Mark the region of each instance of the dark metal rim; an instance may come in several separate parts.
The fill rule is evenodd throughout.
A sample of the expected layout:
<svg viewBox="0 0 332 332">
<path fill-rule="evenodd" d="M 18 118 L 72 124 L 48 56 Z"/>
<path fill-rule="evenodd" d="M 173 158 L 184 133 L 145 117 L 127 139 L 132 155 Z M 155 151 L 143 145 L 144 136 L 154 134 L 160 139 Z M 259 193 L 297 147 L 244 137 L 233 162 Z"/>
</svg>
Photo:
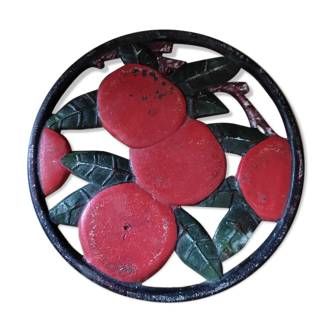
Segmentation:
<svg viewBox="0 0 332 332">
<path fill-rule="evenodd" d="M 136 33 L 124 36 L 107 42 L 92 50 L 77 61 L 62 75 L 51 89 L 44 101 L 36 118 L 30 139 L 28 155 L 28 176 L 31 196 L 36 213 L 45 232 L 54 246 L 66 261 L 82 274 L 94 282 L 116 293 L 138 299 L 160 302 L 179 302 L 203 298 L 223 291 L 246 279 L 266 262 L 276 250 L 285 237 L 293 221 L 300 202 L 304 178 L 304 156 L 300 133 L 295 118 L 285 97 L 273 79 L 257 64 L 244 54 L 232 47 L 215 39 L 195 33 L 170 30 L 156 30 Z M 56 226 L 50 221 L 47 207 L 38 178 L 38 145 L 42 130 L 47 120 L 60 98 L 73 81 L 84 71 L 90 67 L 94 67 L 96 62 L 102 61 L 102 57 L 122 44 L 137 42 L 146 42 L 151 40 L 170 41 L 175 43 L 199 46 L 213 50 L 234 60 L 244 69 L 256 78 L 274 102 L 277 107 L 285 126 L 292 153 L 292 177 L 290 193 L 284 214 L 270 235 L 260 247 L 249 257 L 218 280 L 185 287 L 171 288 L 161 288 L 149 287 L 133 283 L 124 283 L 107 276 L 84 261 L 81 256 L 68 242 Z"/>
</svg>

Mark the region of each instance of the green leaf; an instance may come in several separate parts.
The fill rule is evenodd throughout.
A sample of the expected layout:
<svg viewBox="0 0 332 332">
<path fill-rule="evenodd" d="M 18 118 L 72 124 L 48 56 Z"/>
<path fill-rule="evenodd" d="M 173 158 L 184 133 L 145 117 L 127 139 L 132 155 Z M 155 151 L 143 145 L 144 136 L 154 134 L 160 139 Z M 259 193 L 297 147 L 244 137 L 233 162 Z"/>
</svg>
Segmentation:
<svg viewBox="0 0 332 332">
<path fill-rule="evenodd" d="M 253 147 L 270 136 L 268 136 L 262 133 L 256 128 L 252 128 L 238 125 L 234 124 L 224 123 L 218 123 L 216 124 L 209 124 L 207 125 L 213 133 L 219 142 L 224 151 L 227 152 L 237 154 L 243 156 Z"/>
<path fill-rule="evenodd" d="M 230 80 L 239 72 L 240 68 L 237 64 L 226 57 L 220 57 L 216 58 L 210 59 L 184 64 L 171 75 L 167 78 L 173 83 L 185 94 L 192 95 L 201 90 L 207 90 L 205 88 L 217 86 Z"/>
<path fill-rule="evenodd" d="M 176 252 L 180 259 L 188 266 L 208 280 L 214 280 L 219 279 L 222 275 L 222 266 L 215 247 L 209 235 L 196 219 L 195 219 L 183 209 L 179 208 L 174 211 L 179 231 L 176 247 Z"/>
<path fill-rule="evenodd" d="M 131 169 L 129 160 L 106 152 L 96 151 L 81 151 L 77 152 L 72 152 L 67 154 L 62 158 L 61 163 L 66 167 L 75 175 L 89 182 L 105 187 L 125 182 L 132 182 L 135 180 Z"/>
<path fill-rule="evenodd" d="M 119 55 L 124 63 L 127 64 L 134 63 L 148 66 L 153 69 L 158 70 L 158 63 L 156 55 L 151 51 L 151 49 L 143 44 L 139 43 L 134 43 L 136 44 L 130 44 L 124 45 L 119 47 Z"/>
<path fill-rule="evenodd" d="M 214 243 L 221 261 L 224 261 L 240 251 L 245 245 L 261 221 L 260 217 L 255 212 L 246 201 L 235 177 L 228 177 L 228 185 L 234 190 L 235 188 L 237 192 L 233 192 L 232 200 L 229 212 L 225 216 L 220 223 L 214 235 L 213 240 Z"/>
<path fill-rule="evenodd" d="M 48 128 L 58 132 L 64 129 L 78 129 L 97 128 L 102 126 L 101 121 L 99 117 L 97 103 L 97 91 L 92 91 L 76 98 L 72 100 L 63 107 L 47 121 L 46 126 Z"/>
<path fill-rule="evenodd" d="M 229 112 L 228 108 L 211 92 L 200 92 L 193 97 L 186 97 L 187 105 L 187 111 L 189 116 L 194 119 L 209 116 L 217 115 L 221 114 L 225 114 Z"/>
<path fill-rule="evenodd" d="M 237 186 L 234 186 L 234 182 L 233 177 L 227 177 L 216 190 L 205 199 L 195 205 L 205 207 L 211 207 L 230 208 L 231 205 L 233 200 L 233 195 L 237 193 L 238 189 Z"/>
<path fill-rule="evenodd" d="M 99 192 L 104 188 L 94 184 L 89 184 L 82 188 L 81 188 L 68 196 L 60 202 L 49 211 L 50 217 L 53 222 L 58 224 L 62 224 L 72 226 L 77 226 L 80 219 L 82 213 L 87 203 Z"/>
</svg>

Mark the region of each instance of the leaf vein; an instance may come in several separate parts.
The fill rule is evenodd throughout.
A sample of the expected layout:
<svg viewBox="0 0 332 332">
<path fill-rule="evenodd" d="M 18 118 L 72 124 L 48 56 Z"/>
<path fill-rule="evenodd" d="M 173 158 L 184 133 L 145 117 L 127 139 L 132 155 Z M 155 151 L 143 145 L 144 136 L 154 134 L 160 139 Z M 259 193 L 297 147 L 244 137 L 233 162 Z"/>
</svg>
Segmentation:
<svg viewBox="0 0 332 332">
<path fill-rule="evenodd" d="M 116 170 L 114 167 L 110 172 L 109 174 L 102 183 L 102 186 L 106 186 L 105 185 L 113 176 L 116 172 Z"/>
<path fill-rule="evenodd" d="M 93 97 L 91 93 L 87 93 L 84 95 L 88 98 L 89 98 L 90 101 L 95 105 L 96 105 L 96 99 Z"/>
</svg>

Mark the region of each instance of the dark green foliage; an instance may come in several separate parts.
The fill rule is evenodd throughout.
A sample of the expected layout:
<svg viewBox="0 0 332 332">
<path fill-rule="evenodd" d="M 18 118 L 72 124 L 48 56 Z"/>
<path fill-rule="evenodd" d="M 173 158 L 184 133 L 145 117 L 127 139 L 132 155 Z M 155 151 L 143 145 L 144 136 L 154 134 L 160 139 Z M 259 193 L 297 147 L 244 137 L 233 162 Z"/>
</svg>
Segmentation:
<svg viewBox="0 0 332 332">
<path fill-rule="evenodd" d="M 259 224 L 261 220 L 259 217 L 246 201 L 235 177 L 230 177 L 224 180 L 224 184 L 221 185 L 225 188 L 224 192 L 229 192 L 230 200 L 230 209 L 229 211 L 222 220 L 217 229 L 213 238 L 213 241 L 217 249 L 221 261 L 224 261 L 242 249 Z M 217 199 L 210 200 L 217 203 Z M 218 206 L 216 205 L 206 205 L 205 206 Z M 209 197 L 208 199 L 205 201 L 209 201 Z"/>
<path fill-rule="evenodd" d="M 151 50 L 151 49 L 143 44 L 139 43 L 134 43 L 136 44 L 130 44 L 124 45 L 119 47 L 119 55 L 124 63 L 127 64 L 133 63 L 138 64 L 144 65 L 156 70 L 158 70 L 159 64 L 158 66 L 158 61 L 156 56 Z"/>
<path fill-rule="evenodd" d="M 48 128 L 58 132 L 64 129 L 78 129 L 97 128 L 102 126 L 101 123 L 98 112 L 97 101 L 97 91 L 92 91 L 76 98 L 72 100 L 63 107 L 47 121 L 46 126 Z"/>
<path fill-rule="evenodd" d="M 73 226 L 77 226 L 83 211 L 87 203 L 100 191 L 107 187 L 123 183 L 134 182 L 134 177 L 131 171 L 130 164 L 128 160 L 124 158 L 104 152 L 96 151 L 86 152 L 72 152 L 63 157 L 62 163 L 76 175 L 91 183 L 69 195 L 50 210 L 50 216 L 52 221 L 59 224 L 63 224 Z"/>
<path fill-rule="evenodd" d="M 81 188 L 68 196 L 60 202 L 49 211 L 50 216 L 52 221 L 58 224 L 62 224 L 72 226 L 77 226 L 81 215 L 86 205 L 97 193 L 103 189 L 102 187 L 94 184 L 89 184 L 82 188 Z"/>
<path fill-rule="evenodd" d="M 240 68 L 238 65 L 226 57 L 220 57 L 216 58 L 210 59 L 184 64 L 180 67 L 172 74 L 167 78 L 173 83 L 185 94 L 192 95 L 201 90 L 204 90 L 209 87 L 217 86 L 230 80 L 239 72 Z"/>
<path fill-rule="evenodd" d="M 233 195 L 237 193 L 238 189 L 238 187 L 234 185 L 233 177 L 227 177 L 221 184 L 211 195 L 202 201 L 196 204 L 197 206 L 208 207 L 214 207 L 229 208 L 231 205 L 233 201 Z"/>
<path fill-rule="evenodd" d="M 256 128 L 252 128 L 238 125 L 234 124 L 224 123 L 218 123 L 216 124 L 208 124 L 208 126 L 213 133 L 216 137 L 224 151 L 227 152 L 237 154 L 243 156 L 253 147 L 270 136 L 268 136 L 262 133 Z"/>
<path fill-rule="evenodd" d="M 227 107 L 211 92 L 205 92 L 203 93 L 199 92 L 193 97 L 186 97 L 188 115 L 192 118 L 196 119 L 197 118 L 216 115 L 228 113 L 229 111 Z"/>
<path fill-rule="evenodd" d="M 179 231 L 178 234 L 178 238 L 176 246 L 176 252 L 181 260 L 188 266 L 208 280 L 216 280 L 222 276 L 222 266 L 215 247 L 209 235 L 196 219 L 195 219 L 183 209 L 179 208 L 174 211 Z"/>
<path fill-rule="evenodd" d="M 96 151 L 81 151 L 79 152 L 72 152 L 63 157 L 61 161 L 63 165 L 69 169 L 73 174 L 89 182 L 105 187 L 125 182 L 133 182 L 134 180 L 129 160 L 106 152 Z"/>
</svg>

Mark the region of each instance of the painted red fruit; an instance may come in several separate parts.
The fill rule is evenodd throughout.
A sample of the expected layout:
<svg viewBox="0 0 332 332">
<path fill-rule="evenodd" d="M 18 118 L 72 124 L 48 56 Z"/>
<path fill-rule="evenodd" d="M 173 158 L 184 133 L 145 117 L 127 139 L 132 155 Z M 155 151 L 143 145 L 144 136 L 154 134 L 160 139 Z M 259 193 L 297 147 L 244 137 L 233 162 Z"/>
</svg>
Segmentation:
<svg viewBox="0 0 332 332">
<path fill-rule="evenodd" d="M 70 174 L 67 168 L 62 165 L 61 162 L 62 157 L 71 151 L 71 148 L 66 138 L 62 135 L 54 131 L 44 127 L 40 143 L 39 152 L 39 170 L 42 187 L 45 197 L 51 194 L 62 186 L 67 179 Z"/>
<path fill-rule="evenodd" d="M 205 198 L 219 186 L 225 176 L 226 170 L 226 162 L 225 155 L 220 145 L 212 133 L 205 124 L 195 120 L 188 120 L 180 129 L 167 139 L 157 144 L 146 148 L 130 150 L 130 158 L 133 170 L 136 177 L 137 183 L 150 192 L 161 202 L 165 204 L 184 205 L 192 205 L 197 203 Z"/>
<path fill-rule="evenodd" d="M 104 189 L 90 200 L 81 217 L 79 224 L 79 236 L 85 259 L 91 264 L 104 273 L 118 280 L 126 282 L 143 282 L 157 272 L 166 262 L 174 250 L 177 237 L 177 228 L 173 211 L 168 207 L 155 200 L 135 183 L 117 185 Z"/>
<path fill-rule="evenodd" d="M 290 187 L 291 173 L 291 153 L 289 144 L 287 140 L 278 136 L 273 136 L 263 141 L 248 151 L 241 161 L 238 170 L 236 177 L 238 178 L 239 184 L 245 198 L 249 204 L 262 219 L 268 221 L 275 221 L 281 218 L 286 205 L 287 200 Z"/>
<path fill-rule="evenodd" d="M 137 64 L 127 64 L 106 77 L 101 84 L 98 91 L 98 108 L 101 121 L 104 128 L 120 141 L 129 147 L 138 148 L 146 147 L 162 141 L 171 135 L 184 123 L 187 116 L 185 99 L 179 89 L 165 79 L 156 71 L 148 67 Z"/>
</svg>

